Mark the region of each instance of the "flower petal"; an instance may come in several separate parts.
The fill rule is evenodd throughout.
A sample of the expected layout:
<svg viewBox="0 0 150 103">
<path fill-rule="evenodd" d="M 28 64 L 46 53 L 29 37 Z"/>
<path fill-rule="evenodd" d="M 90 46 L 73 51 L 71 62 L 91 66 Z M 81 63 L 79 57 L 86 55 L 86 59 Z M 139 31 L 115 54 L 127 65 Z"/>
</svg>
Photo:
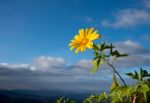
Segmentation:
<svg viewBox="0 0 150 103">
<path fill-rule="evenodd" d="M 89 40 L 92 41 L 101 37 L 97 32 L 96 30 L 95 32 L 94 32 L 89 36 Z"/>
<path fill-rule="evenodd" d="M 80 29 L 79 32 L 79 36 L 82 38 L 84 38 L 84 33 L 85 35 L 84 30 L 85 29 Z"/>
<path fill-rule="evenodd" d="M 71 46 L 70 48 L 70 52 L 71 51 L 75 48 L 77 47 L 75 46 Z"/>
<path fill-rule="evenodd" d="M 78 34 L 75 35 L 73 41 L 72 39 L 70 45 L 69 43 L 70 49 L 71 50 L 75 49 L 75 50 L 76 55 L 79 51 L 83 52 L 87 49 L 86 48 L 92 49 L 93 47 L 93 42 L 92 41 L 101 37 L 100 36 L 97 32 L 98 31 L 94 31 L 94 28 L 88 28 L 84 29 L 80 29 L 78 33 Z"/>
<path fill-rule="evenodd" d="M 75 51 L 76 54 L 79 52 L 80 48 L 78 47 Z"/>
<path fill-rule="evenodd" d="M 87 45 L 87 48 L 92 49 L 93 47 L 93 42 L 89 42 Z"/>
</svg>

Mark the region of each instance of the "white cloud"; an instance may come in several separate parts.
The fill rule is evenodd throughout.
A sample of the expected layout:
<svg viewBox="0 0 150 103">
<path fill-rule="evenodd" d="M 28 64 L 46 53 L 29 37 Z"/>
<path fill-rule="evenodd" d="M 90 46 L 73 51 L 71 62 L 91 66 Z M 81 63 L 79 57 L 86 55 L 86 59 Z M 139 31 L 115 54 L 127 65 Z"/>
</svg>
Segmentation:
<svg viewBox="0 0 150 103">
<path fill-rule="evenodd" d="M 102 23 L 103 26 L 108 27 L 120 28 L 131 27 L 136 26 L 142 24 L 148 24 L 149 26 L 150 22 L 150 12 L 148 10 L 142 9 L 126 9 L 118 11 L 115 15 L 114 13 L 114 21 L 103 20 Z"/>
<path fill-rule="evenodd" d="M 131 55 L 131 56 L 124 58 L 122 58 L 118 59 L 116 65 L 117 63 L 117 67 L 127 68 L 130 67 L 130 68 L 133 67 L 139 67 L 146 66 L 150 66 L 150 62 L 149 64 L 150 59 L 150 55 Z"/>
<path fill-rule="evenodd" d="M 12 64 L 4 63 L 0 63 L 0 67 L 4 67 L 12 69 L 18 69 L 22 68 L 23 69 L 30 68 L 30 65 L 28 64 Z"/>
<path fill-rule="evenodd" d="M 149 64 L 150 58 L 150 50 L 143 47 L 137 42 L 129 40 L 121 42 L 116 42 L 115 45 L 117 49 L 118 50 L 122 53 L 128 53 L 129 55 L 129 56 L 125 58 L 121 58 L 117 61 L 116 65 L 117 63 L 118 67 L 123 67 L 125 68 L 130 67 L 145 66 L 150 66 L 150 62 Z"/>
<path fill-rule="evenodd" d="M 150 8 L 150 0 L 143 0 L 143 3 L 145 7 Z"/>
<path fill-rule="evenodd" d="M 44 70 L 48 70 L 48 69 L 61 67 L 65 64 L 65 60 L 63 58 L 57 57 L 57 58 L 46 56 L 41 56 L 37 58 L 36 58 L 33 63 L 32 65 L 37 69 Z"/>
<path fill-rule="evenodd" d="M 127 41 L 118 42 L 114 43 L 115 47 L 120 51 L 126 53 L 128 53 L 132 55 L 143 54 L 149 54 L 150 52 L 150 50 L 142 47 L 139 43 L 131 40 L 125 40 Z"/>
<path fill-rule="evenodd" d="M 11 69 L 27 69 L 35 71 L 35 70 L 46 71 L 51 71 L 51 69 L 56 68 L 62 67 L 61 68 L 65 65 L 65 60 L 63 58 L 59 57 L 56 58 L 48 56 L 41 56 L 39 57 L 35 59 L 34 59 L 33 63 L 29 64 L 12 64 L 4 63 L 0 63 L 0 67 L 3 67 Z"/>
<path fill-rule="evenodd" d="M 85 68 L 91 68 L 92 66 L 91 60 L 84 59 L 79 61 L 75 64 L 75 66 Z"/>
</svg>

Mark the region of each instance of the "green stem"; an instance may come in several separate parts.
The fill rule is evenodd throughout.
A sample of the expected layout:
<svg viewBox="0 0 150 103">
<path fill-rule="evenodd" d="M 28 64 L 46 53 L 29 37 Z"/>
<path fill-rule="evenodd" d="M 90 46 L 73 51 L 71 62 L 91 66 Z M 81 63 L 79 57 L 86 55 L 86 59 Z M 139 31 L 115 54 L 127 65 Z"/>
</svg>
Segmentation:
<svg viewBox="0 0 150 103">
<path fill-rule="evenodd" d="M 114 71 L 119 77 L 125 86 L 126 86 L 126 83 L 125 82 L 119 73 L 118 73 L 113 65 L 109 63 L 109 62 L 108 60 L 108 64 Z"/>
</svg>

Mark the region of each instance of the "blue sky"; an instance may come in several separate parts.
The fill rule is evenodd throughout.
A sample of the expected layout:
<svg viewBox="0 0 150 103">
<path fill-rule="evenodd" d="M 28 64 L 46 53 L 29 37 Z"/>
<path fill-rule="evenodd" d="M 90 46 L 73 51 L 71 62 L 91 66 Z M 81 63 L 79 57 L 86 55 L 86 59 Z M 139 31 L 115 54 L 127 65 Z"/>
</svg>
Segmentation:
<svg viewBox="0 0 150 103">
<path fill-rule="evenodd" d="M 52 1 L 46 0 L 43 1 L 39 0 L 25 0 L 27 1 L 19 0 L 14 0 L 12 1 L 8 0 L 4 0 L 6 1 L 0 0 L 0 9 L 1 13 L 0 20 L 0 37 L 1 41 L 0 46 L 1 53 L 0 54 L 1 59 L 0 60 L 2 62 L 18 63 L 19 62 L 28 62 L 34 57 L 41 55 L 45 55 L 58 56 L 65 57 L 66 59 L 74 61 L 78 57 L 80 59 L 84 57 L 89 57 L 82 54 L 79 56 L 74 57 L 74 54 L 68 52 L 68 44 L 72 38 L 78 31 L 78 29 L 83 28 L 94 26 L 103 36 L 103 41 L 110 41 L 112 42 L 126 40 L 133 40 L 142 43 L 145 47 L 149 48 L 148 42 L 144 42 L 141 39 L 144 34 L 149 36 L 150 32 L 149 27 L 149 22 L 145 22 L 148 24 L 140 24 L 133 26 L 126 27 L 120 28 L 111 28 L 103 26 L 102 23 L 105 20 L 109 20 L 113 22 L 117 18 L 113 16 L 120 10 L 129 9 L 137 9 L 141 8 L 143 10 L 142 4 L 138 1 L 134 0 L 127 0 L 129 1 L 124 0 L 120 1 L 121 0 L 116 0 L 115 2 L 111 2 L 108 0 L 95 1 L 85 0 L 66 0 L 62 1 L 58 0 L 50 0 Z M 149 14 L 149 9 L 146 8 L 146 10 Z M 131 3 L 135 3 L 134 5 Z"/>
<path fill-rule="evenodd" d="M 69 51 L 68 45 L 70 41 L 80 28 L 93 27 L 98 30 L 101 35 L 102 33 L 102 38 L 96 42 L 108 41 L 106 42 L 112 42 L 117 45 L 120 50 L 128 52 L 132 55 L 128 60 L 123 60 L 123 63 L 126 62 L 125 66 L 130 67 L 145 66 L 149 66 L 150 54 L 150 4 L 150 0 L 117 0 L 113 1 L 107 0 L 0 0 L 0 62 L 2 67 L 13 68 L 28 68 L 34 66 L 31 70 L 41 66 L 41 69 L 45 68 L 52 68 L 54 62 L 59 63 L 54 66 L 60 66 L 62 68 L 70 68 L 73 66 L 77 68 L 80 63 L 80 67 L 87 67 L 82 65 L 90 62 L 88 60 L 92 59 L 92 52 L 88 51 L 77 55 Z M 63 74 L 57 69 L 52 70 L 52 72 Z M 137 60 L 138 57 L 141 60 Z M 79 81 L 83 79 L 81 75 L 81 79 Z M 6 85 L 8 85 L 7 82 L 6 80 Z"/>
</svg>

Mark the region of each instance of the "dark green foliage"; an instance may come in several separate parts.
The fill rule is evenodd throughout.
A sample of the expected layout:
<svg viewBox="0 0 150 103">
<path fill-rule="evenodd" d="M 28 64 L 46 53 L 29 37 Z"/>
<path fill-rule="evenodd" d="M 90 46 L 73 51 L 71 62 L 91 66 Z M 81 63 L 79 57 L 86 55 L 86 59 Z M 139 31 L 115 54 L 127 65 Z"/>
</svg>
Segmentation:
<svg viewBox="0 0 150 103">
<path fill-rule="evenodd" d="M 82 102 L 85 103 L 132 103 L 134 98 L 137 98 L 135 99 L 136 103 L 148 103 L 150 102 L 149 97 L 150 99 L 150 78 L 146 80 L 143 78 L 148 77 L 149 73 L 145 70 L 144 71 L 141 67 L 139 74 L 136 70 L 134 73 L 127 73 L 125 74 L 132 78 L 137 80 L 137 83 L 131 86 L 121 86 L 117 80 L 116 76 L 114 75 L 116 74 L 114 74 L 112 83 L 110 87 L 110 93 L 108 94 L 105 92 L 101 94 L 97 95 L 92 95 L 87 98 Z M 74 103 L 76 102 L 67 98 L 66 100 L 64 97 L 60 97 L 62 98 L 58 99 L 56 103 Z"/>
<path fill-rule="evenodd" d="M 110 87 L 110 92 L 114 92 L 112 91 L 116 90 L 116 87 L 117 89 L 120 85 L 119 82 L 118 82 L 116 77 L 115 74 L 114 74 L 112 83 Z"/>
<path fill-rule="evenodd" d="M 90 96 L 90 97 L 85 100 L 89 102 L 83 102 L 86 103 L 102 103 L 102 101 L 105 101 L 107 103 L 131 103 L 133 100 L 133 98 L 136 98 L 136 103 L 149 103 L 150 101 L 150 100 L 147 99 L 150 98 L 150 82 L 148 78 L 148 80 L 144 80 L 144 78 L 149 76 L 149 74 L 145 69 L 144 71 L 141 67 L 139 74 L 136 70 L 135 73 L 125 73 L 132 78 L 137 80 L 137 83 L 135 85 L 129 86 L 121 86 L 118 82 L 115 75 L 113 77 L 113 81 L 110 87 L 110 93 L 106 95 L 106 94 L 105 92 L 105 97 L 103 93 L 99 95 L 95 96 Z"/>
<path fill-rule="evenodd" d="M 141 81 L 146 77 L 150 77 L 150 73 L 148 73 L 145 69 L 144 71 L 141 67 L 140 69 L 140 73 L 139 74 L 135 71 L 134 73 L 127 73 L 125 74 L 129 76 L 133 79 L 135 79 L 139 81 L 140 82 Z"/>
<path fill-rule="evenodd" d="M 92 95 L 84 100 L 83 103 L 100 103 L 106 101 L 107 99 L 108 98 L 106 93 L 105 92 L 99 95 Z"/>
<path fill-rule="evenodd" d="M 92 61 L 93 67 L 91 69 L 90 74 L 92 74 L 96 72 L 101 66 L 103 63 L 109 64 L 107 63 L 109 62 L 110 63 L 109 59 L 113 57 L 115 57 L 113 61 L 114 62 L 117 58 L 124 57 L 128 56 L 128 54 L 124 53 L 125 54 L 121 54 L 119 51 L 115 50 L 112 50 L 115 48 L 112 44 L 108 45 L 104 42 L 105 43 L 97 44 L 99 45 L 93 44 L 94 55 L 93 62 Z M 109 52 L 109 53 L 106 52 L 110 51 Z"/>
<path fill-rule="evenodd" d="M 60 97 L 62 98 L 57 99 L 56 103 L 74 103 L 76 102 L 68 98 Z"/>
</svg>

